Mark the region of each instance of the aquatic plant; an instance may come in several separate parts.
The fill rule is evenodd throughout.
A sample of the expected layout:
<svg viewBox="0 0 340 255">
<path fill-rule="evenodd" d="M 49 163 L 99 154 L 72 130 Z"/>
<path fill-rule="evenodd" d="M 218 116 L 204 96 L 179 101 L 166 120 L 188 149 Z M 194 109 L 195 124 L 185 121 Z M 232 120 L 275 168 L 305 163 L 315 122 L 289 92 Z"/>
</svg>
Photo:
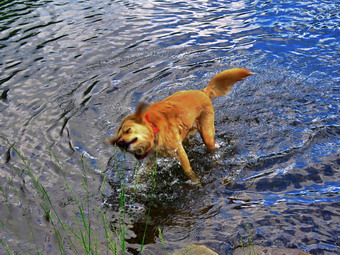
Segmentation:
<svg viewBox="0 0 340 255">
<path fill-rule="evenodd" d="M 247 249 L 248 252 L 244 251 L 246 250 L 243 251 L 244 255 L 257 255 L 252 238 L 251 239 L 252 232 L 248 222 L 246 220 L 245 224 L 247 232 L 246 240 L 244 241 L 243 237 L 240 237 L 240 245 L 242 249 L 244 249 L 248 247 L 251 249 Z"/>
<path fill-rule="evenodd" d="M 124 167 L 120 166 L 116 159 L 114 167 L 120 177 L 120 188 L 117 195 L 119 200 L 118 220 L 118 224 L 115 228 L 105 210 L 101 207 L 97 205 L 93 205 L 91 199 L 93 195 L 90 190 L 88 179 L 90 170 L 83 154 L 80 156 L 82 179 L 81 185 L 84 195 L 77 194 L 69 184 L 62 166 L 62 163 L 50 148 L 50 154 L 54 162 L 62 174 L 67 195 L 71 197 L 74 217 L 72 223 L 63 218 L 63 214 L 56 206 L 57 203 L 51 197 L 44 185 L 35 174 L 29 161 L 20 150 L 5 137 L 0 137 L 4 141 L 9 145 L 8 152 L 12 151 L 17 155 L 20 160 L 19 165 L 11 164 L 11 168 L 21 177 L 28 176 L 39 199 L 39 203 L 44 213 L 43 217 L 53 231 L 60 254 L 67 254 L 70 248 L 74 254 L 104 254 L 122 254 L 126 253 L 126 242 L 127 228 L 125 215 L 126 211 L 126 188 L 123 180 L 125 176 Z M 6 240 L 0 239 L 0 246 L 2 246 L 7 254 L 30 254 L 32 251 L 35 254 L 45 254 L 40 246 L 38 245 L 39 241 L 35 239 L 33 231 L 31 230 L 31 236 L 34 241 L 34 245 L 30 244 L 28 250 L 19 246 L 12 245 Z M 9 225 L 0 221 L 0 226 L 3 231 L 10 239 L 19 240 L 25 240 L 25 238 L 12 232 Z M 144 233 L 140 248 L 140 254 L 143 250 L 150 216 L 150 207 L 148 207 Z M 156 186 L 156 182 L 155 177 L 157 168 L 153 166 L 152 175 L 152 193 Z M 6 202 L 8 199 L 8 194 L 4 188 L 0 186 L 0 194 Z M 93 225 L 95 217 L 99 217 L 102 226 L 96 228 Z M 105 171 L 100 171 L 103 173 L 104 179 L 100 188 L 103 190 L 106 184 L 106 178 Z M 19 193 L 18 188 L 13 185 L 11 187 L 15 194 Z M 29 230 L 32 224 L 27 221 Z M 102 241 L 102 236 L 105 236 L 105 242 Z M 138 183 L 137 177 L 134 188 Z M 19 194 L 16 198 L 20 200 Z"/>
</svg>

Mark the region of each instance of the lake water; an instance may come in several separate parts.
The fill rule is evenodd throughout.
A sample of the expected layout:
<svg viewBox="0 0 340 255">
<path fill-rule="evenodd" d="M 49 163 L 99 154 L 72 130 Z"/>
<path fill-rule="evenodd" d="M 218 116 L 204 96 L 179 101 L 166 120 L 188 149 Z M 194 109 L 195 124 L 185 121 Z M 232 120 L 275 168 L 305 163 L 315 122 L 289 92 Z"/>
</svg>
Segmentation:
<svg viewBox="0 0 340 255">
<path fill-rule="evenodd" d="M 143 242 L 143 254 L 165 254 L 190 243 L 203 244 L 220 254 L 232 254 L 234 248 L 254 244 L 267 247 L 296 248 L 315 254 L 340 254 L 339 179 L 340 152 L 339 87 L 339 25 L 340 19 L 339 0 L 271 1 L 159 1 L 155 0 L 73 1 L 60 0 L 40 1 L 6 0 L 0 2 L 0 136 L 1 169 L 0 174 L 0 253 L 59 254 L 57 228 L 62 234 L 65 254 L 86 254 L 77 245 L 71 246 L 65 233 L 72 233 L 55 218 L 49 221 L 45 209 L 48 203 L 37 189 L 36 183 L 41 183 L 65 226 L 79 226 L 81 219 L 75 196 L 88 202 L 86 215 L 97 238 L 97 254 L 106 254 L 104 228 L 98 211 L 105 213 L 111 228 L 123 223 L 126 231 L 124 244 L 127 254 L 138 254 Z M 193 168 L 202 181 L 202 187 L 190 187 L 176 160 L 159 159 L 157 173 L 145 183 L 136 183 L 136 160 L 104 145 L 102 140 L 114 133 L 124 115 L 132 112 L 140 99 L 156 102 L 179 90 L 202 89 L 216 73 L 232 67 L 245 67 L 256 74 L 236 84 L 229 95 L 214 99 L 216 119 L 216 142 L 221 146 L 215 156 L 208 155 L 199 137 L 193 137 L 186 147 Z M 124 186 L 126 200 L 122 207 L 119 199 Z"/>
</svg>

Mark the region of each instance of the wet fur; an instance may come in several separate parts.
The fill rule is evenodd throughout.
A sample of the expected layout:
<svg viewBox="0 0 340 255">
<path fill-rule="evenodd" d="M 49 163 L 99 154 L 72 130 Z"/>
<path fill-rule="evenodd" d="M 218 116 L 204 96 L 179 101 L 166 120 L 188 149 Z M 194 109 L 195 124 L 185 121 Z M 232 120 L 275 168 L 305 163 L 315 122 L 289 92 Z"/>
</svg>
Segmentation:
<svg viewBox="0 0 340 255">
<path fill-rule="evenodd" d="M 234 68 L 222 72 L 214 76 L 204 90 L 196 90 L 180 91 L 159 102 L 148 105 L 144 103 L 139 104 L 135 113 L 129 115 L 124 118 L 115 136 L 107 139 L 107 143 L 116 145 L 122 149 L 135 155 L 136 159 L 143 159 L 152 152 L 157 152 L 157 155 L 163 157 L 177 157 L 187 177 L 194 182 L 199 182 L 199 180 L 191 168 L 189 160 L 183 147 L 182 142 L 186 137 L 198 131 L 208 151 L 212 152 L 216 151 L 214 139 L 215 130 L 214 123 L 214 111 L 211 99 L 228 93 L 234 84 L 252 73 L 247 70 L 240 68 Z"/>
</svg>

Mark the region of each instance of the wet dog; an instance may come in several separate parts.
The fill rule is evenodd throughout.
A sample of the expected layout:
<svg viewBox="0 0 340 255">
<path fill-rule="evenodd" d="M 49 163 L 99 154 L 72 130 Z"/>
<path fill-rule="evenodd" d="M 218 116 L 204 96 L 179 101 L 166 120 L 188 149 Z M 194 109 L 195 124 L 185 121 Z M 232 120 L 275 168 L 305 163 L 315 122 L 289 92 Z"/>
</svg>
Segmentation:
<svg viewBox="0 0 340 255">
<path fill-rule="evenodd" d="M 129 115 L 124 118 L 115 136 L 108 138 L 105 143 L 116 145 L 123 150 L 133 154 L 138 159 L 143 159 L 153 152 L 162 157 L 177 157 L 187 177 L 194 182 L 199 182 L 199 180 L 193 171 L 186 153 L 183 147 L 182 142 L 186 137 L 198 131 L 208 151 L 213 153 L 216 149 L 214 139 L 215 130 L 214 123 L 214 109 L 212 103 L 213 98 L 227 94 L 235 83 L 252 74 L 248 70 L 241 68 L 234 68 L 221 72 L 214 76 L 204 90 L 196 90 L 180 91 L 159 102 L 153 103 L 149 105 L 145 103 L 140 103 L 137 108 L 135 113 Z"/>
</svg>

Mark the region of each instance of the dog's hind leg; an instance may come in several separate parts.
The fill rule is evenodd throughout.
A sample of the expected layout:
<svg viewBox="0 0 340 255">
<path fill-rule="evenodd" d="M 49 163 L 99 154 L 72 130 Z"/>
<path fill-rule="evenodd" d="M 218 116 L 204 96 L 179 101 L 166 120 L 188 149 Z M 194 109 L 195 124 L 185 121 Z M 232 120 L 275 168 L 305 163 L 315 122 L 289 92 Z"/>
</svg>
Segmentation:
<svg viewBox="0 0 340 255">
<path fill-rule="evenodd" d="M 207 149 L 209 152 L 213 152 L 216 150 L 214 137 L 215 133 L 214 120 L 214 110 L 211 105 L 211 107 L 206 107 L 208 108 L 204 111 L 202 113 L 198 118 L 198 130 L 205 145 L 206 145 Z"/>
</svg>

